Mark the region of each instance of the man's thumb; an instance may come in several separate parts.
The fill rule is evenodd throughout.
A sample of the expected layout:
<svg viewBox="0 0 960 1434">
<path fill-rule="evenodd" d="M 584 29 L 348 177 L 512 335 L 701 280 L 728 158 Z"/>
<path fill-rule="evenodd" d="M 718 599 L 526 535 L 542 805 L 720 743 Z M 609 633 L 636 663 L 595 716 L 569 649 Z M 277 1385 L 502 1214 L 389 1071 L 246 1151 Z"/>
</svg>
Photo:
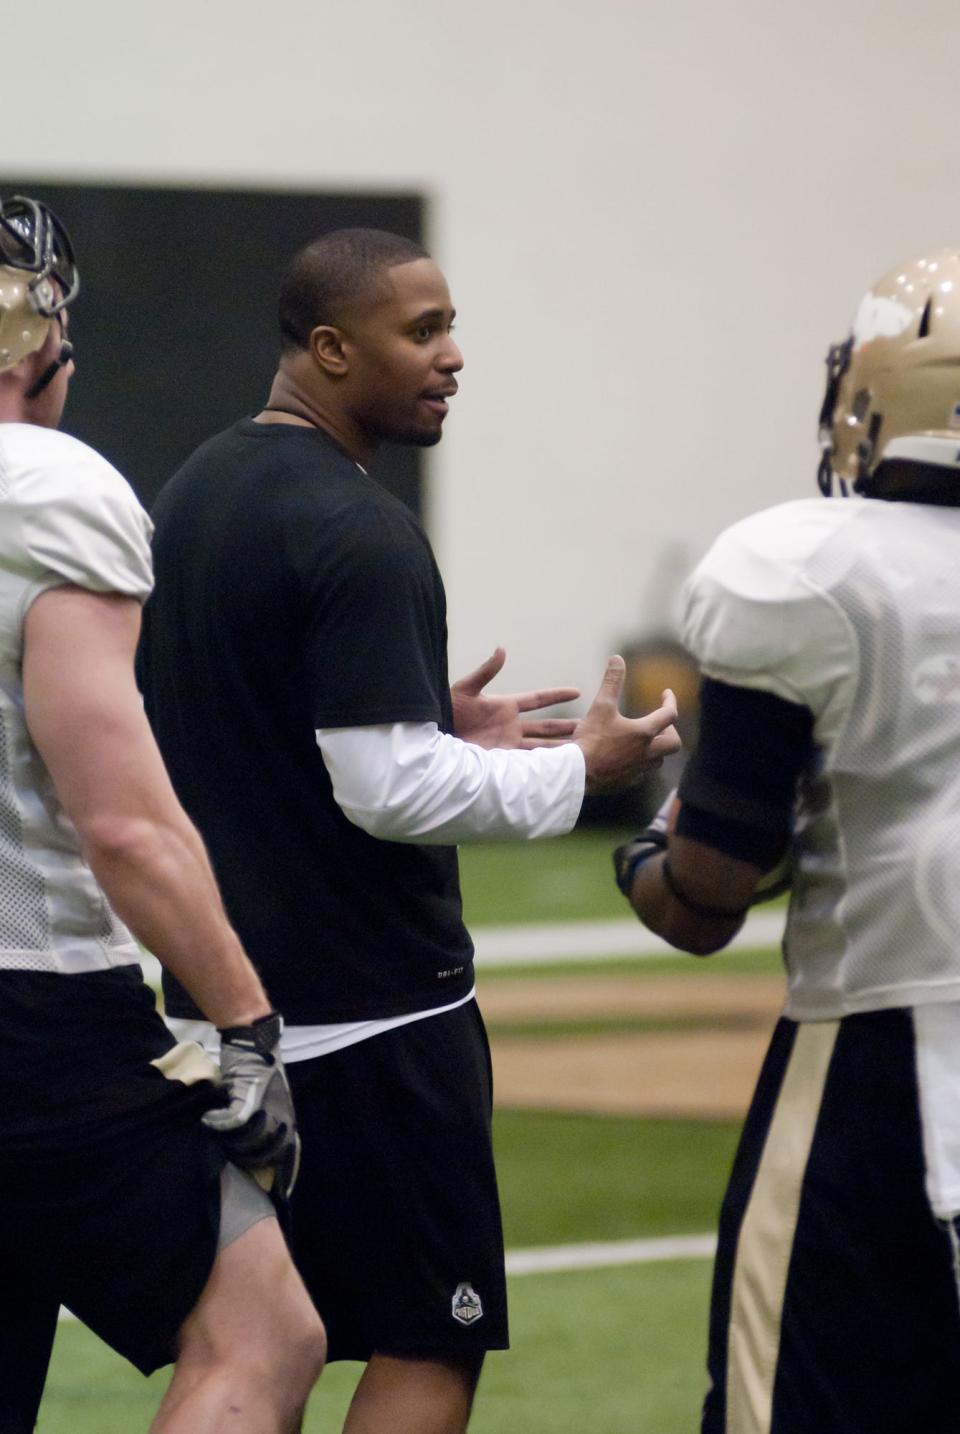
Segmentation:
<svg viewBox="0 0 960 1434">
<path fill-rule="evenodd" d="M 472 696 L 478 696 L 486 685 L 496 677 L 503 667 L 506 659 L 506 651 L 501 647 L 497 647 L 491 655 L 477 668 L 453 685 L 456 689 Z"/>
<path fill-rule="evenodd" d="M 598 695 L 603 697 L 615 707 L 619 707 L 619 700 L 625 680 L 625 661 L 620 655 L 612 655 L 608 659 L 606 668 Z"/>
</svg>

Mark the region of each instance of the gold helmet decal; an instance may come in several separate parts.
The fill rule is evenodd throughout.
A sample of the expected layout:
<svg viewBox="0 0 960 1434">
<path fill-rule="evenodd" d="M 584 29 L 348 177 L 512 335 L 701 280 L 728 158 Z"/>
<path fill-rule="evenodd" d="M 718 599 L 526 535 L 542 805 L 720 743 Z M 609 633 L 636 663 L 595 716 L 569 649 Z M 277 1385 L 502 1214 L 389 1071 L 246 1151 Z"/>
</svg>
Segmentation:
<svg viewBox="0 0 960 1434">
<path fill-rule="evenodd" d="M 79 289 L 79 278 L 69 237 L 60 221 L 45 204 L 19 196 L 0 200 L 0 373 L 43 346 L 53 317 L 72 301 Z"/>
<path fill-rule="evenodd" d="M 881 278 L 862 299 L 849 339 L 829 350 L 827 387 L 820 417 L 821 460 L 818 479 L 822 492 L 830 493 L 835 474 L 843 491 L 869 492 L 876 468 L 884 461 L 901 460 L 960 470 L 960 250 L 946 248 L 900 266 Z"/>
</svg>

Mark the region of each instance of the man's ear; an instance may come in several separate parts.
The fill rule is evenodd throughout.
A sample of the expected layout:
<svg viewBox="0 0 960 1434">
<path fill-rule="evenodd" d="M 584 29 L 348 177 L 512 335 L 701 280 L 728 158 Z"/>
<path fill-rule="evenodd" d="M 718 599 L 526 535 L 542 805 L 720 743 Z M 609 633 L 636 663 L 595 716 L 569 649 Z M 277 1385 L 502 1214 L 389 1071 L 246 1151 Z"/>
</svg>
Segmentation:
<svg viewBox="0 0 960 1434">
<path fill-rule="evenodd" d="M 309 340 L 309 350 L 314 360 L 328 375 L 340 377 L 346 374 L 349 366 L 345 351 L 344 334 L 336 326 L 322 325 L 312 329 Z"/>
<path fill-rule="evenodd" d="M 7 389 L 25 392 L 33 383 L 46 365 L 41 359 L 45 346 L 27 355 L 0 373 L 0 380 Z"/>
</svg>

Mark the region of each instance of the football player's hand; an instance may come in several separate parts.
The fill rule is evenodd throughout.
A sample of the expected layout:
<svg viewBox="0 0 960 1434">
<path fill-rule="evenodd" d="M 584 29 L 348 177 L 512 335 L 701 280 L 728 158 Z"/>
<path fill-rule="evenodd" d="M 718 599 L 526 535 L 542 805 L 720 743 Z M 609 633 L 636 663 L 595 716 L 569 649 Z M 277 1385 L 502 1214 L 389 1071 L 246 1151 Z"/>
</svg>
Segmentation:
<svg viewBox="0 0 960 1434">
<path fill-rule="evenodd" d="M 283 1023 L 278 1013 L 271 1013 L 246 1026 L 236 1026 L 221 1030 L 220 1084 L 225 1103 L 206 1112 L 202 1120 L 217 1134 L 232 1163 L 255 1173 L 262 1186 L 285 1199 L 293 1189 L 299 1167 L 300 1143 L 296 1128 L 292 1099 L 278 1047 Z"/>
<path fill-rule="evenodd" d="M 662 706 L 639 718 L 627 718 L 619 712 L 619 702 L 625 675 L 625 666 L 622 656 L 611 656 L 598 692 L 590 708 L 574 729 L 574 739 L 583 751 L 586 767 L 586 789 L 588 793 L 615 791 L 629 786 L 660 765 L 664 757 L 679 750 L 681 742 L 674 726 L 677 716 L 676 698 L 669 688 L 662 693 Z"/>
<path fill-rule="evenodd" d="M 483 748 L 531 748 L 556 745 L 569 740 L 576 725 L 575 719 L 559 718 L 526 719 L 521 714 L 573 700 L 579 696 L 579 689 L 566 687 L 513 694 L 491 695 L 483 690 L 504 667 L 506 651 L 499 646 L 475 671 L 451 685 L 455 736 Z"/>
</svg>

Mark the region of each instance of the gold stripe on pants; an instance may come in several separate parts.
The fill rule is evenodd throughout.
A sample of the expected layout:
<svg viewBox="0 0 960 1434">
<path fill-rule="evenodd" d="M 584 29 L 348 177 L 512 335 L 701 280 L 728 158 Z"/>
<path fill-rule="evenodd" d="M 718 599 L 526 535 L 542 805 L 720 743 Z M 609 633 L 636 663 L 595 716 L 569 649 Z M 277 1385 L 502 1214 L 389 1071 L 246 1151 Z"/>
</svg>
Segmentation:
<svg viewBox="0 0 960 1434">
<path fill-rule="evenodd" d="M 839 1030 L 839 1021 L 800 1023 L 739 1234 L 733 1279 L 727 1353 L 727 1401 L 726 1434 L 770 1434 L 783 1302 L 804 1177 L 830 1060 Z"/>
</svg>

